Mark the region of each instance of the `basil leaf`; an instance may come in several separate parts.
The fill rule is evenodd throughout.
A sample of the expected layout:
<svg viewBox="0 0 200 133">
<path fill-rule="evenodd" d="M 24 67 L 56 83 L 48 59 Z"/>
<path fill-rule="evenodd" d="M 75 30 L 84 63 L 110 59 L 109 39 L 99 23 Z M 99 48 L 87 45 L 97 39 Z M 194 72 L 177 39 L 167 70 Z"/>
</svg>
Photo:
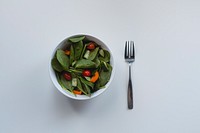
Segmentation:
<svg viewBox="0 0 200 133">
<path fill-rule="evenodd" d="M 94 60 L 99 50 L 99 47 L 96 47 L 90 54 L 88 58 L 90 60 Z"/>
<path fill-rule="evenodd" d="M 75 65 L 75 68 L 96 68 L 96 64 L 92 61 L 91 60 L 81 59 L 82 60 L 78 60 Z"/>
<path fill-rule="evenodd" d="M 53 69 L 59 72 L 63 71 L 63 68 L 56 58 L 53 58 L 51 61 L 51 65 Z"/>
<path fill-rule="evenodd" d="M 74 37 L 69 39 L 71 42 L 76 43 L 83 40 L 85 37 L 86 36 L 81 36 L 77 37 Z"/>
<path fill-rule="evenodd" d="M 63 50 L 59 49 L 58 48 L 56 55 L 58 61 L 64 69 L 64 70 L 68 70 L 69 66 L 69 59 L 67 55 L 65 55 L 65 52 Z"/>
<path fill-rule="evenodd" d="M 80 58 L 83 48 L 83 43 L 84 42 L 80 41 L 74 44 L 74 50 L 75 60 L 81 59 Z"/>
<path fill-rule="evenodd" d="M 105 62 L 109 62 L 110 60 L 110 53 L 106 50 L 104 50 L 104 57 L 100 56 L 99 57 L 100 60 Z"/>
</svg>

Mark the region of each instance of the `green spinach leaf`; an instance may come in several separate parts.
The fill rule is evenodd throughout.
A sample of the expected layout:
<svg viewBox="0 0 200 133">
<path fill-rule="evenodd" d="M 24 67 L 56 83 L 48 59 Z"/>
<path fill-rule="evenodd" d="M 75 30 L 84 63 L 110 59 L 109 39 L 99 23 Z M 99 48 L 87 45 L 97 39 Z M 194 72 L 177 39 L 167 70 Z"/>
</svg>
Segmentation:
<svg viewBox="0 0 200 133">
<path fill-rule="evenodd" d="M 110 60 L 110 53 L 106 50 L 104 50 L 104 57 L 100 56 L 99 57 L 100 60 L 105 62 L 109 62 Z"/>
<path fill-rule="evenodd" d="M 60 73 L 56 72 L 56 76 L 58 83 L 62 86 L 60 87 L 65 88 L 61 82 Z"/>
<path fill-rule="evenodd" d="M 84 90 L 83 89 L 82 85 L 79 79 L 77 77 L 77 85 L 78 89 L 82 91 L 86 96 L 87 94 L 88 93 Z"/>
<path fill-rule="evenodd" d="M 103 68 L 100 72 L 100 74 L 99 81 L 100 87 L 105 86 L 109 80 L 112 72 L 112 66 L 110 64 L 106 64 L 108 65 L 108 71 L 104 71 Z"/>
<path fill-rule="evenodd" d="M 81 59 L 80 58 L 83 48 L 83 43 L 84 42 L 80 41 L 78 42 L 74 44 L 73 43 L 74 49 L 74 54 L 75 52 L 74 56 L 75 54 L 75 60 Z"/>
<path fill-rule="evenodd" d="M 103 57 L 104 57 L 104 53 L 103 49 L 100 49 L 99 54 Z"/>
<path fill-rule="evenodd" d="M 85 84 L 83 84 L 84 88 L 87 93 L 88 96 L 91 96 L 91 90 L 89 86 Z"/>
<path fill-rule="evenodd" d="M 93 83 L 88 81 L 81 77 L 80 76 L 80 81 L 84 84 L 85 84 L 91 87 L 92 88 L 94 88 L 94 84 Z"/>
<path fill-rule="evenodd" d="M 96 65 L 93 61 L 85 59 L 81 59 L 77 61 L 75 65 L 75 68 L 84 68 L 82 69 L 87 68 L 95 68 L 96 66 Z"/>
<path fill-rule="evenodd" d="M 74 37 L 69 39 L 71 42 L 76 43 L 83 40 L 85 37 L 86 36 L 81 36 L 77 37 Z"/>
<path fill-rule="evenodd" d="M 70 50 L 70 64 L 71 66 L 73 62 L 75 57 L 74 56 L 74 50 L 73 45 L 71 45 Z"/>
<path fill-rule="evenodd" d="M 59 72 L 63 71 L 63 67 L 61 65 L 58 61 L 57 58 L 53 58 L 51 62 L 52 68 L 57 71 Z"/>
<path fill-rule="evenodd" d="M 109 71 L 108 63 L 102 61 L 102 67 L 104 71 Z"/>
<path fill-rule="evenodd" d="M 94 91 L 100 90 L 99 89 L 101 88 L 100 84 L 100 80 L 98 80 L 95 82 Z"/>
<path fill-rule="evenodd" d="M 81 53 L 81 55 L 80 59 L 82 59 L 84 55 L 86 48 L 87 45 L 85 44 Z"/>
<path fill-rule="evenodd" d="M 64 87 L 72 92 L 74 88 L 72 86 L 72 82 L 65 79 L 63 75 L 61 75 L 61 79 L 60 77 L 61 82 Z"/>
<path fill-rule="evenodd" d="M 65 52 L 63 50 L 59 49 L 58 48 L 56 55 L 58 61 L 64 69 L 64 70 L 68 70 L 69 66 L 69 59 L 67 55 L 65 55 Z"/>
<path fill-rule="evenodd" d="M 73 73 L 80 75 L 81 75 L 83 70 L 82 69 L 78 69 L 70 68 L 68 71 L 68 72 Z"/>
<path fill-rule="evenodd" d="M 88 58 L 90 60 L 94 60 L 98 53 L 99 49 L 99 47 L 96 47 L 90 54 Z"/>
<path fill-rule="evenodd" d="M 99 67 L 101 62 L 100 61 L 97 56 L 94 60 L 95 65 L 96 63 L 96 68 L 98 68 Z"/>
</svg>

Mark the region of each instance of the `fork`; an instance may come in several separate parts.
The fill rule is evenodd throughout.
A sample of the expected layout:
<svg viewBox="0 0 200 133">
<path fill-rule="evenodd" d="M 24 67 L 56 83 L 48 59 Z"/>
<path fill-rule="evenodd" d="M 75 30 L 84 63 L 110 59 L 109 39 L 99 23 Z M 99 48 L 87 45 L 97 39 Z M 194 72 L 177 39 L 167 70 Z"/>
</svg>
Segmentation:
<svg viewBox="0 0 200 133">
<path fill-rule="evenodd" d="M 129 73 L 128 88 L 128 94 L 127 99 L 128 97 L 127 101 L 128 99 L 128 109 L 133 109 L 133 93 L 132 86 L 131 71 L 131 65 L 135 60 L 134 44 L 134 42 L 132 41 L 126 41 L 125 44 L 125 50 L 124 57 L 126 62 L 128 62 L 129 66 Z"/>
</svg>

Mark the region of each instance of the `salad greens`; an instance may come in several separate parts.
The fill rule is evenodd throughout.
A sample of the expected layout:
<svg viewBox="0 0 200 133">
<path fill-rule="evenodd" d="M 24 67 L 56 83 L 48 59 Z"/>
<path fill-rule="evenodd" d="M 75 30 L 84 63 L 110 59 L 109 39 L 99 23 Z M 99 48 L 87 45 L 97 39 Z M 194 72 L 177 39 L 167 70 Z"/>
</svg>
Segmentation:
<svg viewBox="0 0 200 133">
<path fill-rule="evenodd" d="M 58 82 L 61 86 L 62 88 L 67 90 L 76 95 L 85 95 L 89 96 L 94 92 L 102 88 L 104 88 L 110 79 L 112 71 L 112 67 L 110 63 L 110 53 L 106 50 L 96 43 L 87 39 L 85 36 L 81 36 L 77 37 L 74 37 L 67 40 L 69 44 L 65 49 L 58 49 L 56 52 L 54 57 L 51 62 L 52 67 L 55 71 Z"/>
</svg>

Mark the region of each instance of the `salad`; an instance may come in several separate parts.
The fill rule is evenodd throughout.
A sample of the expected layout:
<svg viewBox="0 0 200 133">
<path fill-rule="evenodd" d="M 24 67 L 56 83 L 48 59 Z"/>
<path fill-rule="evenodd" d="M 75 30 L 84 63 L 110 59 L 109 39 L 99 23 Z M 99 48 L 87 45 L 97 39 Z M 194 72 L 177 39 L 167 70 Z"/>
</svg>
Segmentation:
<svg viewBox="0 0 200 133">
<path fill-rule="evenodd" d="M 97 91 L 100 89 L 105 87 L 109 80 L 112 72 L 112 67 L 110 63 L 110 53 L 106 50 L 96 43 L 85 38 L 87 37 L 83 36 L 79 36 L 77 37 L 69 38 L 67 41 L 68 44 L 66 48 L 62 49 L 57 49 L 57 50 L 54 57 L 51 61 L 51 65 L 55 72 L 58 82 L 61 86 L 62 88 L 67 90 L 71 92 L 72 94 L 77 95 L 84 95 L 91 96 L 92 93 Z"/>
</svg>

